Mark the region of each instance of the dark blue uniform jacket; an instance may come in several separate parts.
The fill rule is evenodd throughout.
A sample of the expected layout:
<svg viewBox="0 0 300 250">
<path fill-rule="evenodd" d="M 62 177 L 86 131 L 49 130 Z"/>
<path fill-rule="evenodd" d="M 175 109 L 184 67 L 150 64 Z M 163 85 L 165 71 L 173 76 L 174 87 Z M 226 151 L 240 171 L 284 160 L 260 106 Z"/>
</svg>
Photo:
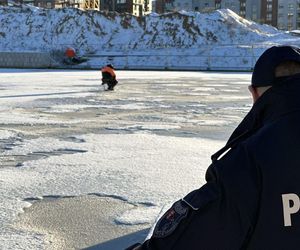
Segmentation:
<svg viewBox="0 0 300 250">
<path fill-rule="evenodd" d="M 184 198 L 173 205 L 158 222 L 151 238 L 142 245 L 142 250 L 236 250 L 240 249 L 263 250 L 300 250 L 300 124 L 300 75 L 286 80 L 281 86 L 272 87 L 259 98 L 245 118 L 233 133 L 225 147 L 211 157 L 213 161 L 207 171 L 206 176 L 207 183 L 199 189 L 193 191 Z"/>
</svg>

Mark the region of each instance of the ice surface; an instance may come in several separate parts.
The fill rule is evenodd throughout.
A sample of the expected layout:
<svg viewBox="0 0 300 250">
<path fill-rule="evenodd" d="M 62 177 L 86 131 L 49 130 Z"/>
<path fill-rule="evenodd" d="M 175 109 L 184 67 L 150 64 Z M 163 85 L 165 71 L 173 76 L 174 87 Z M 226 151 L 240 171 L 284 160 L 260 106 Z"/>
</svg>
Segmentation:
<svg viewBox="0 0 300 250">
<path fill-rule="evenodd" d="M 204 174 L 210 163 L 210 155 L 224 145 L 232 125 L 237 123 L 249 109 L 251 101 L 245 90 L 250 78 L 250 73 L 233 74 L 189 72 L 183 81 L 181 72 L 118 72 L 119 83 L 114 93 L 100 92 L 99 71 L 52 71 L 30 70 L 9 70 L 1 69 L 0 74 L 0 88 L 2 89 L 0 99 L 0 133 L 1 151 L 0 180 L 1 192 L 0 215 L 0 249 L 44 249 L 47 245 L 42 234 L 25 233 L 10 226 L 17 216 L 24 208 L 29 206 L 28 199 L 40 199 L 46 196 L 76 196 L 95 193 L 100 195 L 117 196 L 133 204 L 145 204 L 119 215 L 113 220 L 120 225 L 132 225 L 153 222 L 162 207 L 179 199 L 188 192 L 201 186 L 204 182 Z"/>
</svg>

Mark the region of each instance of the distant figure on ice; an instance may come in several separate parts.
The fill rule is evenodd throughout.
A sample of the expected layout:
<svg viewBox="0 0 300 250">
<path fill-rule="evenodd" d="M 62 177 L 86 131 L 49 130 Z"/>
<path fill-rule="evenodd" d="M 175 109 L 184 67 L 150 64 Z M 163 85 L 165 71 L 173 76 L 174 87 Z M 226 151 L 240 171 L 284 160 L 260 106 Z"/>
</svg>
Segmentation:
<svg viewBox="0 0 300 250">
<path fill-rule="evenodd" d="M 87 59 L 83 57 L 78 57 L 80 56 L 76 55 L 76 50 L 74 48 L 70 47 L 69 47 L 65 50 L 65 54 L 64 63 L 67 64 L 71 65 L 74 64 L 79 64 L 83 62 L 87 61 Z"/>
<path fill-rule="evenodd" d="M 206 184 L 177 201 L 160 219 L 157 223 L 150 239 L 141 244 L 132 245 L 128 250 L 261 250 L 279 250 L 283 249 L 294 250 L 300 249 L 300 81 L 300 48 L 292 46 L 275 46 L 266 50 L 260 57 L 255 65 L 249 90 L 253 99 L 253 107 L 235 130 L 224 147 L 211 156 L 212 162 L 206 173 Z"/>
<path fill-rule="evenodd" d="M 118 81 L 116 79 L 116 74 L 114 70 L 115 70 L 114 66 L 111 64 L 107 64 L 106 66 L 101 69 L 102 77 L 102 85 L 106 85 L 105 84 L 108 86 L 107 90 L 113 91 L 115 86 L 117 85 Z"/>
</svg>

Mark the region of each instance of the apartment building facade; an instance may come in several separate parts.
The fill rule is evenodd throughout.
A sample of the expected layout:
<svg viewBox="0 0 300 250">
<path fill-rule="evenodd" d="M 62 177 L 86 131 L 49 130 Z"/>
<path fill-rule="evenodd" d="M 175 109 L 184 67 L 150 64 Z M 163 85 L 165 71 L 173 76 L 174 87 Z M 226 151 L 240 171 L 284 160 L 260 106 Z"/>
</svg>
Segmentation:
<svg viewBox="0 0 300 250">
<path fill-rule="evenodd" d="M 192 3 L 192 9 L 195 11 L 199 11 L 206 12 L 211 11 L 215 9 L 218 9 L 216 5 L 218 1 L 216 3 L 216 0 L 193 0 Z"/>
<path fill-rule="evenodd" d="M 278 0 L 278 14 L 277 27 L 282 30 L 293 30 L 297 29 L 300 30 L 300 1 L 290 0 Z"/>
<path fill-rule="evenodd" d="M 241 2 L 245 2 L 246 4 L 246 0 L 157 0 L 156 2 L 156 6 L 162 7 L 158 10 L 158 13 L 166 12 L 171 11 L 177 11 L 181 10 L 190 11 L 202 11 L 200 12 L 212 11 L 216 9 L 227 8 L 228 8 L 234 11 L 239 14 L 240 10 Z"/>
<path fill-rule="evenodd" d="M 277 27 L 277 22 L 278 14 L 277 16 L 278 10 L 278 0 L 261 0 L 261 23 L 267 24 L 272 26 Z"/>
<path fill-rule="evenodd" d="M 115 11 L 121 13 L 126 13 L 124 12 L 130 13 L 136 16 L 142 16 L 148 14 L 152 11 L 152 1 L 148 0 L 101 0 L 100 6 L 100 10 L 109 11 Z"/>
<path fill-rule="evenodd" d="M 157 6 L 164 6 L 164 11 L 161 12 L 181 11 L 179 10 L 190 11 L 205 11 L 214 10 L 215 8 L 215 0 L 157 0 Z"/>
<path fill-rule="evenodd" d="M 156 0 L 156 7 L 155 11 L 158 13 L 183 10 L 188 11 L 199 11 L 203 12 L 210 11 L 217 9 L 226 8 L 230 9 L 239 15 L 249 20 L 252 20 L 259 23 L 271 25 L 282 30 L 289 30 L 300 29 L 300 0 Z"/>
</svg>

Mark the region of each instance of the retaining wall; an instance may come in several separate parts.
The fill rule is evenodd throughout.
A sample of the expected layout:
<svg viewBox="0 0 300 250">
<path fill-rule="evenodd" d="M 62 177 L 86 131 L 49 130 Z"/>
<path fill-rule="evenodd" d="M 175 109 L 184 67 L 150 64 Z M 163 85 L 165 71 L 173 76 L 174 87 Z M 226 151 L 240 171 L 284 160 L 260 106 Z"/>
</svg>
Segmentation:
<svg viewBox="0 0 300 250">
<path fill-rule="evenodd" d="M 231 50 L 226 47 L 202 48 L 202 50 L 171 50 L 165 49 L 161 50 L 157 49 L 152 51 L 118 51 L 114 52 L 110 51 L 103 51 L 99 54 L 84 55 L 89 61 L 76 65 L 68 65 L 63 63 L 63 51 L 45 53 L 41 52 L 0 52 L 0 67 L 5 68 L 48 68 L 99 69 L 108 63 L 114 64 L 118 69 L 141 70 L 212 70 L 237 71 L 252 70 L 259 55 L 263 52 L 264 48 L 256 48 L 252 47 L 235 47 Z"/>
<path fill-rule="evenodd" d="M 49 68 L 53 66 L 53 62 L 51 58 L 50 53 L 27 52 L 26 52 L 0 52 L 0 67 L 5 68 Z"/>
</svg>

